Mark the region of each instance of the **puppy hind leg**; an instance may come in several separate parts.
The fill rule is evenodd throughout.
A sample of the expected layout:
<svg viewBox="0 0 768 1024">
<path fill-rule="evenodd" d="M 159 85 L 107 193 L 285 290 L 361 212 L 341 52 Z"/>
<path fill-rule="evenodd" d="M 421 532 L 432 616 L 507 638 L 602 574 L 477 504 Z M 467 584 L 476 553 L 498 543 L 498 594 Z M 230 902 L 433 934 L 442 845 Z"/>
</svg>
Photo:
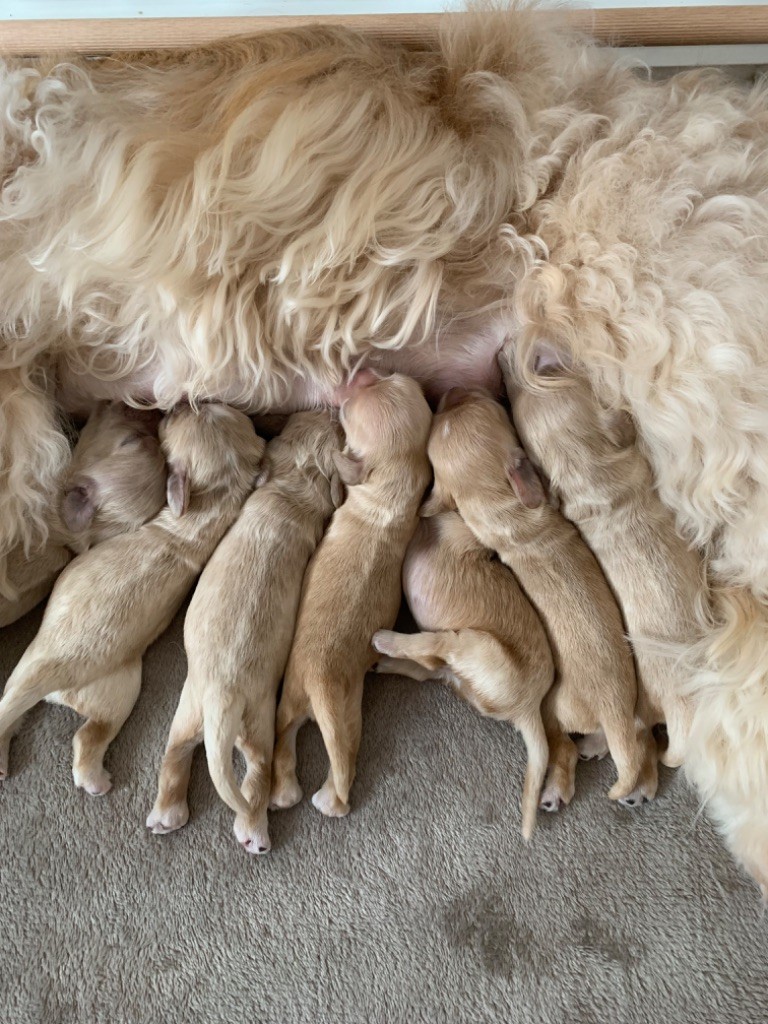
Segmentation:
<svg viewBox="0 0 768 1024">
<path fill-rule="evenodd" d="M 395 658 L 384 655 L 377 661 L 373 671 L 378 674 L 386 674 L 402 676 L 421 682 L 435 679 L 435 673 L 413 661 L 403 658 Z"/>
<path fill-rule="evenodd" d="M 70 686 L 72 679 L 72 669 L 71 664 L 58 662 L 52 659 L 43 659 L 25 654 L 8 680 L 0 704 L 0 781 L 7 776 L 10 741 L 20 725 L 20 721 L 25 713 L 50 694 L 60 688 L 63 682 Z"/>
<path fill-rule="evenodd" d="M 641 766 L 635 786 L 630 794 L 620 799 L 622 806 L 632 808 L 639 806 L 654 799 L 658 786 L 658 746 L 651 728 L 643 728 L 639 734 L 639 740 L 643 754 Z"/>
<path fill-rule="evenodd" d="M 529 840 L 535 828 L 538 803 L 546 775 L 549 759 L 549 744 L 540 714 L 537 713 L 529 719 L 520 722 L 518 726 L 525 743 L 527 751 L 527 763 L 522 796 L 522 833 L 525 840 Z"/>
<path fill-rule="evenodd" d="M 659 759 L 666 767 L 675 768 L 679 767 L 683 764 L 693 717 L 693 708 L 690 701 L 683 699 L 676 699 L 667 712 L 667 725 L 668 746 Z"/>
<path fill-rule="evenodd" d="M 330 769 L 325 784 L 312 797 L 312 804 L 325 815 L 331 817 L 342 817 L 349 813 L 349 794 L 355 776 L 356 762 L 362 732 L 362 704 L 363 682 L 361 679 L 351 687 L 347 694 L 337 693 L 329 687 L 313 704 L 315 717 L 322 734 L 330 762 Z"/>
<path fill-rule="evenodd" d="M 203 719 L 199 703 L 192 695 L 189 687 L 185 684 L 171 727 L 159 775 L 157 796 L 152 810 L 147 818 L 146 825 L 154 834 L 163 835 L 183 827 L 189 819 L 188 796 L 189 783 L 194 749 L 202 742 Z"/>
<path fill-rule="evenodd" d="M 103 762 L 108 747 L 117 735 L 133 709 L 141 688 L 141 660 L 137 659 L 124 665 L 86 687 L 73 693 L 62 692 L 59 696 L 59 701 L 68 705 L 88 720 L 77 732 L 73 740 L 73 776 L 76 787 L 81 788 L 92 795 L 105 795 L 112 787 L 110 773 L 105 770 Z"/>
<path fill-rule="evenodd" d="M 575 774 L 578 757 L 577 747 L 571 738 L 562 730 L 558 724 L 553 722 L 547 725 L 546 736 L 549 746 L 549 766 L 544 785 L 539 801 L 540 808 L 551 813 L 556 812 L 571 802 L 575 792 Z"/>
<path fill-rule="evenodd" d="M 640 775 L 646 762 L 647 752 L 647 744 L 643 729 L 638 729 L 635 724 L 634 716 L 616 713 L 602 723 L 610 753 L 616 767 L 618 778 L 607 794 L 610 800 L 622 801 L 633 795 L 635 789 L 639 784 Z"/>
<path fill-rule="evenodd" d="M 284 685 L 283 693 L 278 707 L 275 726 L 276 740 L 274 750 L 272 772 L 272 787 L 269 806 L 273 809 L 284 809 L 292 807 L 300 801 L 303 795 L 296 773 L 296 743 L 298 731 L 310 718 L 310 704 L 305 692 L 298 687 L 292 686 L 288 680 Z"/>
<path fill-rule="evenodd" d="M 256 715 L 246 711 L 240 736 L 236 744 L 246 759 L 246 770 L 241 792 L 250 805 L 250 815 L 237 815 L 234 825 L 235 836 L 249 854 L 266 854 L 271 848 L 268 826 L 267 810 L 269 805 L 272 776 L 272 763 L 274 740 L 275 703 L 274 699 Z"/>
</svg>

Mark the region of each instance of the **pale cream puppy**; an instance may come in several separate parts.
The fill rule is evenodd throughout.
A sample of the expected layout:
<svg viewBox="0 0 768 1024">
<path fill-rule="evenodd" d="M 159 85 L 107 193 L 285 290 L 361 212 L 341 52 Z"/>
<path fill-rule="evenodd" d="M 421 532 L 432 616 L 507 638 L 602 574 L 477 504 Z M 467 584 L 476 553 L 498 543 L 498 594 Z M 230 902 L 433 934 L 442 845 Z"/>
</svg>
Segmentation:
<svg viewBox="0 0 768 1024">
<path fill-rule="evenodd" d="M 236 522 L 219 545 L 202 574 L 186 616 L 184 632 L 188 672 L 170 734 L 160 774 L 157 799 L 146 825 L 156 833 L 167 833 L 185 824 L 189 817 L 187 794 L 193 750 L 204 738 L 210 774 L 222 799 L 237 814 L 234 833 L 249 853 L 266 853 L 270 848 L 267 819 L 274 738 L 276 696 L 290 649 L 306 566 L 333 511 L 344 498 L 333 456 L 341 450 L 342 430 L 327 411 L 295 413 L 279 435 L 267 445 L 262 484 L 246 502 Z M 244 755 L 247 767 L 241 793 L 234 776 L 231 753 L 235 744 Z"/>
<path fill-rule="evenodd" d="M 639 638 L 635 648 L 638 682 L 638 715 L 647 728 L 666 722 L 670 743 L 661 760 L 673 768 L 681 765 L 692 718 L 692 703 L 683 692 L 690 675 L 676 658 L 665 655 L 643 641 L 657 641 L 673 650 L 681 643 L 686 649 L 699 642 L 702 635 L 702 614 L 707 608 L 707 589 L 702 557 L 677 534 L 673 513 L 659 500 L 650 466 L 638 447 L 632 420 L 625 412 L 604 410 L 584 375 L 572 368 L 554 346 L 542 343 L 533 353 L 535 374 L 555 380 L 534 391 L 520 386 L 514 370 L 514 352 L 508 345 L 499 357 L 518 432 L 530 457 L 545 473 L 566 517 L 577 526 L 598 560 L 619 603 L 630 638 Z M 586 737 L 583 748 L 586 753 L 599 756 L 606 751 L 604 737 Z M 656 793 L 655 761 L 650 771 L 648 797 Z"/>
<path fill-rule="evenodd" d="M 417 679 L 440 679 L 449 683 L 482 714 L 514 723 L 524 737 L 529 757 L 522 803 L 522 832 L 528 840 L 535 827 L 537 803 L 547 769 L 549 750 L 541 714 L 541 703 L 554 681 L 554 665 L 549 643 L 540 619 L 522 592 L 511 571 L 479 542 L 457 512 L 449 511 L 421 521 L 407 552 L 403 568 L 403 586 L 412 615 L 422 632 L 408 635 L 383 630 L 374 634 L 373 648 L 389 656 L 379 660 L 377 671 L 401 673 Z"/>
<path fill-rule="evenodd" d="M 58 575 L 74 554 L 100 541 L 137 528 L 158 513 L 165 503 L 166 469 L 156 433 L 161 413 L 132 409 L 120 402 L 104 402 L 97 405 L 80 434 L 55 507 L 51 510 L 47 543 L 42 549 L 27 556 L 20 546 L 9 554 L 6 579 L 15 596 L 0 595 L 0 627 L 7 626 L 28 612 L 49 594 Z"/>
<path fill-rule="evenodd" d="M 511 568 L 542 620 L 552 648 L 557 676 L 555 685 L 545 699 L 543 712 L 550 748 L 550 769 L 539 806 L 554 811 L 573 797 L 577 750 L 568 732 L 591 733 L 603 728 L 619 776 L 609 793 L 610 798 L 633 804 L 644 752 L 633 721 L 638 691 L 632 654 L 624 635 L 620 612 L 599 565 L 574 526 L 547 503 L 542 484 L 519 443 L 504 408 L 485 392 L 454 389 L 443 398 L 435 417 L 429 443 L 429 455 L 436 476 L 432 495 L 425 505 L 424 514 L 456 507 L 477 538 Z"/>
<path fill-rule="evenodd" d="M 309 564 L 303 588 L 294 641 L 286 670 L 283 691 L 278 711 L 272 801 L 274 807 L 290 807 L 302 797 L 296 774 L 295 746 L 297 729 L 311 717 L 320 727 L 331 763 L 326 784 L 313 796 L 313 803 L 324 815 L 341 816 L 349 812 L 349 792 L 353 781 L 362 725 L 361 705 L 364 676 L 377 659 L 370 640 L 377 630 L 393 627 L 401 601 L 401 571 L 406 549 L 418 522 L 418 509 L 431 475 L 425 449 L 432 415 L 417 383 L 399 374 L 378 381 L 361 374 L 349 389 L 340 412 L 348 449 L 336 458 L 340 475 L 349 488 L 347 499 L 333 517 L 331 525 Z"/>
<path fill-rule="evenodd" d="M 8 747 L 13 730 L 22 715 L 43 698 L 72 707 L 87 719 L 74 738 L 74 784 L 97 796 L 108 791 L 112 782 L 102 763 L 107 748 L 132 710 L 140 690 L 142 653 L 167 626 L 223 534 L 233 522 L 258 473 L 264 445 L 246 416 L 223 405 L 207 404 L 197 412 L 185 405 L 168 414 L 160 425 L 161 447 L 169 468 L 167 490 L 169 507 L 135 532 L 114 537 L 78 556 L 62 573 L 54 587 L 39 631 L 10 677 L 0 704 L 0 777 L 7 775 Z"/>
</svg>

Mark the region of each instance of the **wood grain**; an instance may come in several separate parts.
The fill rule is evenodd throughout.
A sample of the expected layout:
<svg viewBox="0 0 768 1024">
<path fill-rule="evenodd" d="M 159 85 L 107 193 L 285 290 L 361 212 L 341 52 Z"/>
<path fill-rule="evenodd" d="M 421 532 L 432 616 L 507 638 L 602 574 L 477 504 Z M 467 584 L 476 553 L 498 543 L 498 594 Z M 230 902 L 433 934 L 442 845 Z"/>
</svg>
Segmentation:
<svg viewBox="0 0 768 1024">
<path fill-rule="evenodd" d="M 344 25 L 382 37 L 417 45 L 434 36 L 441 14 L 395 15 L 321 17 L 261 17 L 91 20 L 0 21 L 0 51 L 9 54 L 30 54 L 66 50 L 95 54 L 125 50 L 160 49 L 192 46 L 227 36 L 249 34 L 275 29 L 315 23 Z M 643 46 L 768 43 L 768 6 L 756 5 L 735 7 L 643 8 L 567 12 L 566 17 L 576 27 L 614 45 Z M 562 16 L 542 13 L 541 18 Z"/>
</svg>

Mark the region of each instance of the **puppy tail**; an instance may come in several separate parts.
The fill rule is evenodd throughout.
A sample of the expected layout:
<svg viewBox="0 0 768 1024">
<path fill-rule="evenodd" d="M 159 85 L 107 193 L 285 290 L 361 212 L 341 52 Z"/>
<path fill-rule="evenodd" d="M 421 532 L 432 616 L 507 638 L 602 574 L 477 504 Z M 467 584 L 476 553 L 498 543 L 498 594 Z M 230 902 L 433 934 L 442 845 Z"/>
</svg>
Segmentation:
<svg viewBox="0 0 768 1024">
<path fill-rule="evenodd" d="M 537 713 L 531 720 L 520 724 L 520 730 L 526 745 L 528 758 L 522 798 L 522 833 L 526 842 L 530 839 L 535 828 L 539 796 L 543 787 L 549 760 L 549 747 L 541 716 Z"/>
<path fill-rule="evenodd" d="M 237 814 L 247 816 L 250 812 L 249 805 L 240 791 L 232 765 L 232 752 L 240 727 L 244 708 L 242 700 L 229 703 L 217 702 L 209 705 L 204 713 L 203 735 L 209 772 L 214 785 L 222 800 Z"/>
</svg>

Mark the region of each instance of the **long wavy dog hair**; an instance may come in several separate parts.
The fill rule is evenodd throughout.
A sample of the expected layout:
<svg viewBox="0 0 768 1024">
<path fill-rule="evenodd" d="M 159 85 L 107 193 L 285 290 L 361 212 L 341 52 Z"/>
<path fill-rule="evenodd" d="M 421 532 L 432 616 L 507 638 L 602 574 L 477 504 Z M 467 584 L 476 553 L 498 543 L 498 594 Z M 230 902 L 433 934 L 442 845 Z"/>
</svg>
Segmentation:
<svg viewBox="0 0 768 1024">
<path fill-rule="evenodd" d="M 53 401 L 56 365 L 153 394 L 161 404 L 220 393 L 264 411 L 287 399 L 298 381 L 326 390 L 372 348 L 429 352 L 435 361 L 451 359 L 440 330 L 467 318 L 466 351 L 473 352 L 478 315 L 517 336 L 520 371 L 530 376 L 531 347 L 545 335 L 586 366 L 605 405 L 630 410 L 664 499 L 686 537 L 706 551 L 711 576 L 718 589 L 715 624 L 691 659 L 692 688 L 707 690 L 697 713 L 688 766 L 735 852 L 764 885 L 768 882 L 768 658 L 763 642 L 768 594 L 768 286 L 768 88 L 738 86 L 702 70 L 655 83 L 619 65 L 609 54 L 524 4 L 447 19 L 441 39 L 418 50 L 384 44 L 340 29 L 299 29 L 170 55 L 7 62 L 0 68 L 0 553 L 43 537 L 48 499 L 68 455 Z"/>
</svg>

